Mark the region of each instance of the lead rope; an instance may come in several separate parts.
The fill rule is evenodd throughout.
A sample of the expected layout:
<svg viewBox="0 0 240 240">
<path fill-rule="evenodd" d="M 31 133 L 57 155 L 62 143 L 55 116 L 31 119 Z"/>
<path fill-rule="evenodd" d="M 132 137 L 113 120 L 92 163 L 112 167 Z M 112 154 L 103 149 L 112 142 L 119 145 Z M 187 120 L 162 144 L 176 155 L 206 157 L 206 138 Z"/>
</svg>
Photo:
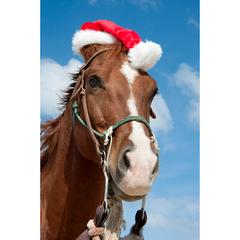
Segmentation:
<svg viewBox="0 0 240 240">
<path fill-rule="evenodd" d="M 103 165 L 103 170 L 105 178 L 105 184 L 104 205 L 105 211 L 107 211 L 108 207 L 110 208 L 109 215 L 104 232 L 104 240 L 119 240 L 119 238 L 121 234 L 121 230 L 126 230 L 126 223 L 124 219 L 123 221 L 123 205 L 121 200 L 114 194 L 111 196 L 108 195 L 108 166 L 111 149 L 112 145 L 112 140 L 113 128 L 112 126 L 106 131 L 105 135 L 104 144 L 104 149 L 106 149 L 106 147 L 109 143 L 109 146 L 107 154 L 104 152 Z M 142 215 L 142 219 L 144 219 L 144 211 L 146 200 L 146 196 L 145 196 L 142 201 L 142 209 L 141 207 Z M 154 143 L 156 148 L 158 149 L 157 145 L 157 141 L 154 134 L 153 135 L 150 140 Z"/>
<path fill-rule="evenodd" d="M 110 139 L 110 143 L 108 151 L 106 160 L 107 164 L 107 169 L 108 167 L 108 162 L 111 150 L 112 144 L 112 138 L 113 130 L 113 126 L 112 126 L 106 131 L 105 135 L 104 144 L 104 148 L 106 148 L 106 146 L 107 146 L 109 142 L 109 137 Z"/>
<path fill-rule="evenodd" d="M 144 218 L 144 212 L 146 200 L 146 195 L 142 200 L 142 209 L 141 207 L 142 213 L 142 221 Z"/>
<path fill-rule="evenodd" d="M 158 147 L 158 143 L 154 133 L 153 132 L 151 137 L 150 135 L 150 140 L 154 143 L 155 147 L 157 150 L 157 151 L 161 151 L 160 150 Z"/>
<path fill-rule="evenodd" d="M 108 181 L 109 177 L 108 166 L 108 162 L 111 150 L 112 144 L 112 135 L 113 131 L 112 126 L 106 131 L 105 135 L 104 144 L 104 150 L 102 151 L 103 155 L 102 159 L 101 160 L 103 167 L 103 172 L 105 179 L 105 185 L 104 200 L 103 204 L 105 212 L 107 212 L 108 206 L 107 200 L 108 194 Z M 110 139 L 110 143 L 107 155 L 106 154 L 106 148 L 109 142 L 109 137 Z"/>
<path fill-rule="evenodd" d="M 126 229 L 125 227 L 126 223 L 123 219 L 123 208 L 122 201 L 114 195 L 110 196 L 111 195 L 107 195 L 108 189 L 108 185 L 105 184 L 105 193 L 104 204 L 107 210 L 108 206 L 110 208 L 109 215 L 104 232 L 104 240 L 118 240 L 121 234 L 121 229 Z M 106 148 L 109 143 L 109 146 L 106 158 L 104 165 L 105 167 L 104 172 L 105 178 L 108 182 L 108 166 L 111 149 L 112 145 L 112 141 L 113 127 L 111 126 L 105 133 L 104 145 L 104 149 L 107 149 Z"/>
</svg>

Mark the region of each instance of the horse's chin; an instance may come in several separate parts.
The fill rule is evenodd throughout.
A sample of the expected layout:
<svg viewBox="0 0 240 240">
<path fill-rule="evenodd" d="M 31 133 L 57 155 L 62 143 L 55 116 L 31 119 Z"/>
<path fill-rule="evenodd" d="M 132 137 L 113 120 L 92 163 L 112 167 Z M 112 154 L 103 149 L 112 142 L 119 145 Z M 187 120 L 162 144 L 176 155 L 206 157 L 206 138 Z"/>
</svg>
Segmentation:
<svg viewBox="0 0 240 240">
<path fill-rule="evenodd" d="M 138 196 L 130 196 L 125 193 L 119 188 L 117 186 L 113 180 L 111 176 L 109 182 L 110 186 L 112 189 L 115 195 L 119 198 L 124 201 L 131 202 L 132 202 L 143 199 L 146 195 Z"/>
</svg>

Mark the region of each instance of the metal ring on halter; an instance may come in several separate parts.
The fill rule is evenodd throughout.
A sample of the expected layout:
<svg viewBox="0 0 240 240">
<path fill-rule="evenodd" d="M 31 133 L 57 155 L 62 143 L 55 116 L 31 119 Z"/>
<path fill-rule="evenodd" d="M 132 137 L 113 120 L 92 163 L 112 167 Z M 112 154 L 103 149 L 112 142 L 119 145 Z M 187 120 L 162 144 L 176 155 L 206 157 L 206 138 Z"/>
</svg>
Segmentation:
<svg viewBox="0 0 240 240">
<path fill-rule="evenodd" d="M 103 172 L 105 179 L 105 184 L 104 199 L 103 205 L 104 207 L 104 211 L 106 214 L 107 210 L 107 205 L 108 207 L 107 203 L 108 187 L 108 176 L 107 171 L 106 160 L 105 162 L 106 158 L 106 154 L 105 151 L 102 150 L 103 156 L 102 158 Z"/>
<path fill-rule="evenodd" d="M 79 88 L 83 91 L 85 92 L 85 90 L 82 84 L 81 85 Z"/>
<path fill-rule="evenodd" d="M 102 152 L 101 162 L 103 165 L 103 163 L 106 159 L 106 153 L 102 148 L 101 152 Z"/>
</svg>

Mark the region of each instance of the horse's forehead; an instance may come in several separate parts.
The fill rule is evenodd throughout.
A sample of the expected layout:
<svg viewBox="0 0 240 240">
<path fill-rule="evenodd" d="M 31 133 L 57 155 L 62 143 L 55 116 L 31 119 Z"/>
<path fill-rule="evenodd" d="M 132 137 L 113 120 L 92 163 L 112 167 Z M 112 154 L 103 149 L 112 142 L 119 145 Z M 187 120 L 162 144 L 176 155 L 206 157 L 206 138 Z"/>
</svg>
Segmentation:
<svg viewBox="0 0 240 240">
<path fill-rule="evenodd" d="M 135 94 L 139 93 L 140 95 L 143 94 L 142 89 L 146 88 L 149 83 L 151 86 L 151 79 L 152 79 L 148 74 L 141 71 L 131 66 L 128 60 L 127 58 L 127 60 L 120 62 L 122 63 L 118 65 L 118 67 L 113 70 L 113 73 L 110 81 L 118 81 L 122 82 L 118 85 L 124 87 L 124 89 L 128 88 L 131 92 L 132 91 L 134 90 Z M 127 91 L 124 93 L 126 94 L 129 92 Z M 121 88 L 117 90 L 121 91 Z M 115 76 L 117 75 L 118 77 Z"/>
<path fill-rule="evenodd" d="M 135 89 L 142 93 L 141 89 L 147 88 L 151 88 L 156 87 L 156 81 L 150 76 L 149 76 L 147 72 L 144 72 L 131 66 L 128 60 L 123 62 L 119 70 L 120 70 L 121 73 L 126 80 L 130 89 Z"/>
<path fill-rule="evenodd" d="M 105 55 L 102 55 L 98 56 L 94 59 L 93 60 L 89 68 L 93 70 L 99 69 L 97 70 L 99 70 L 105 74 L 109 74 L 109 73 L 113 72 L 116 74 L 120 69 L 122 65 L 127 59 L 127 57 L 119 54 L 120 55 L 118 55 L 114 57 L 109 59 L 105 59 Z"/>
<path fill-rule="evenodd" d="M 125 57 L 119 55 L 112 59 L 106 62 L 103 62 L 105 58 L 99 59 L 97 60 L 94 65 L 96 64 L 96 68 L 100 67 L 102 73 L 106 76 L 107 76 L 108 81 L 112 82 L 112 80 L 115 81 L 120 81 L 123 83 L 121 84 L 126 84 L 130 86 L 131 88 L 145 85 L 150 83 L 152 78 L 145 72 L 143 72 L 131 66 L 130 64 L 127 56 L 123 56 Z M 114 76 L 112 77 L 108 78 L 110 77 L 108 76 Z"/>
</svg>

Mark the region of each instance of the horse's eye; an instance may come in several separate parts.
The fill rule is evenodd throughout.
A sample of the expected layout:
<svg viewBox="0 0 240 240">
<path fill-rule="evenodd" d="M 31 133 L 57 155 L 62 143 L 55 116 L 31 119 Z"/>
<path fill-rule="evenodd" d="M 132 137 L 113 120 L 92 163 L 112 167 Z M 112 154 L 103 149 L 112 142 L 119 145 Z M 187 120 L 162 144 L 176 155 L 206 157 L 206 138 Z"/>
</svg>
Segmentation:
<svg viewBox="0 0 240 240">
<path fill-rule="evenodd" d="M 96 78 L 92 78 L 89 82 L 90 86 L 93 88 L 100 86 L 100 83 L 98 79 Z"/>
</svg>

